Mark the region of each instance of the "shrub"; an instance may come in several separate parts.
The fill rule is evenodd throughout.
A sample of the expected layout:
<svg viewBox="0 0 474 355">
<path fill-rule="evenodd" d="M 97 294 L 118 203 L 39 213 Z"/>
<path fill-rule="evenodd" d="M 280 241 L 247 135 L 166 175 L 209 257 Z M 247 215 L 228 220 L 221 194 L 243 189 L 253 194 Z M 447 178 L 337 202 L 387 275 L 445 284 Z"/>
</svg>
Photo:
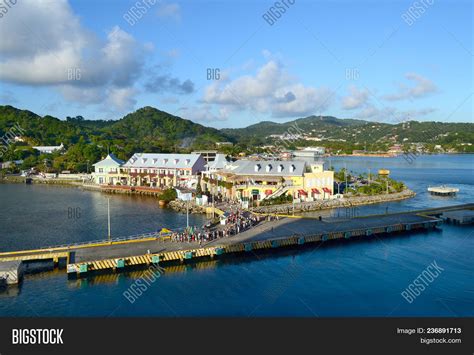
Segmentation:
<svg viewBox="0 0 474 355">
<path fill-rule="evenodd" d="M 177 198 L 177 194 L 176 190 L 172 188 L 169 188 L 165 190 L 158 196 L 159 200 L 162 200 L 168 202 L 175 200 Z"/>
</svg>

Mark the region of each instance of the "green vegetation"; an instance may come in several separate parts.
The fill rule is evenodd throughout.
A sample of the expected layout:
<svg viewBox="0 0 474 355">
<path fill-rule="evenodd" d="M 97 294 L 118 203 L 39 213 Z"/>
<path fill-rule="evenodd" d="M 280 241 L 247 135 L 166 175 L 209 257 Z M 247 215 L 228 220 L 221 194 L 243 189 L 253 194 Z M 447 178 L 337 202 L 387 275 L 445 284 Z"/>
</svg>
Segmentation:
<svg viewBox="0 0 474 355">
<path fill-rule="evenodd" d="M 87 121 L 80 116 L 74 118 L 68 117 L 65 121 L 49 116 L 41 117 L 29 111 L 17 109 L 11 106 L 0 106 L 0 137 L 4 136 L 16 124 L 26 132 L 20 137 L 26 141 L 10 142 L 6 147 L 6 152 L 0 156 L 0 161 L 25 160 L 20 169 L 35 167 L 42 171 L 51 171 L 59 172 L 63 170 L 68 170 L 72 172 L 85 172 L 91 170 L 92 164 L 106 156 L 108 151 L 113 151 L 121 160 L 127 160 L 136 152 L 177 152 L 188 153 L 195 149 L 202 149 L 212 147 L 216 142 L 230 140 L 217 129 L 206 127 L 150 107 L 145 107 L 134 112 L 117 121 L 91 120 Z M 38 145 L 59 145 L 63 143 L 66 148 L 64 153 L 41 154 L 31 147 Z"/>
<path fill-rule="evenodd" d="M 202 196 L 203 191 L 202 190 L 200 178 L 198 178 L 198 181 L 196 187 L 196 197 L 201 198 Z"/>
<path fill-rule="evenodd" d="M 162 201 L 170 202 L 176 199 L 177 198 L 177 194 L 176 190 L 172 188 L 169 188 L 165 190 L 158 196 L 159 201 L 160 200 L 164 200 Z"/>
<path fill-rule="evenodd" d="M 397 181 L 390 178 L 381 177 L 379 176 L 371 175 L 370 181 L 369 183 L 368 179 L 366 184 L 360 184 L 356 183 L 355 187 L 349 187 L 347 190 L 348 195 L 353 195 L 357 196 L 364 195 L 377 195 L 381 194 L 401 192 L 406 188 L 403 182 Z"/>
<path fill-rule="evenodd" d="M 425 122 L 409 121 L 395 124 L 348 119 L 340 119 L 329 116 L 310 116 L 283 123 L 278 123 L 266 121 L 240 129 L 223 129 L 222 132 L 241 144 L 257 147 L 268 144 L 274 145 L 284 150 L 293 150 L 298 147 L 317 146 L 324 146 L 328 152 L 335 154 L 350 154 L 355 150 L 365 150 L 369 152 L 385 152 L 394 144 L 402 144 L 405 151 L 413 151 L 415 142 L 424 144 L 421 149 L 424 153 L 447 152 L 474 153 L 474 125 L 470 123 Z M 286 140 L 268 137 L 272 135 L 281 135 L 289 134 L 291 138 Z M 304 134 L 319 141 L 301 139 L 298 134 Z M 391 122 L 392 118 L 387 116 L 387 122 Z"/>
<path fill-rule="evenodd" d="M 294 198 L 290 195 L 284 194 L 277 197 L 263 200 L 260 202 L 260 206 L 276 205 L 281 204 L 292 203 L 293 199 Z"/>
<path fill-rule="evenodd" d="M 68 117 L 64 121 L 48 115 L 42 117 L 32 112 L 15 108 L 11 106 L 0 106 L 0 137 L 4 137 L 15 125 L 25 131 L 21 136 L 22 141 L 1 142 L 0 161 L 23 160 L 23 165 L 16 167 L 12 166 L 9 171 L 13 172 L 34 167 L 41 171 L 50 172 L 59 172 L 63 170 L 74 172 L 86 172 L 92 170 L 92 164 L 104 157 L 110 151 L 123 160 L 128 160 L 135 152 L 176 152 L 187 153 L 199 149 L 216 149 L 215 143 L 221 141 L 232 141 L 234 146 L 222 146 L 219 151 L 231 156 L 236 156 L 240 153 L 246 154 L 270 152 L 264 145 L 273 145 L 282 150 L 292 150 L 301 147 L 316 145 L 325 147 L 332 154 L 350 154 L 353 150 L 386 151 L 392 144 L 401 144 L 405 151 L 412 151 L 416 148 L 424 152 L 455 152 L 474 153 L 474 127 L 472 123 L 419 122 L 413 121 L 396 124 L 382 123 L 348 119 L 339 119 L 328 116 L 311 116 L 284 123 L 263 122 L 244 128 L 219 130 L 201 125 L 150 107 L 144 107 L 116 121 L 94 120 L 86 120 L 82 116 Z M 65 151 L 51 154 L 41 154 L 31 147 L 38 145 L 60 145 L 64 143 Z M 269 135 L 287 133 L 294 138 L 283 140 Z M 301 133 L 319 140 L 315 141 L 302 139 Z"/>
<path fill-rule="evenodd" d="M 350 174 L 353 172 L 345 171 L 347 170 L 343 168 L 338 171 L 335 171 L 334 174 L 334 180 L 337 182 L 345 182 L 347 178 L 347 181 L 351 181 L 353 179 L 353 175 Z"/>
</svg>

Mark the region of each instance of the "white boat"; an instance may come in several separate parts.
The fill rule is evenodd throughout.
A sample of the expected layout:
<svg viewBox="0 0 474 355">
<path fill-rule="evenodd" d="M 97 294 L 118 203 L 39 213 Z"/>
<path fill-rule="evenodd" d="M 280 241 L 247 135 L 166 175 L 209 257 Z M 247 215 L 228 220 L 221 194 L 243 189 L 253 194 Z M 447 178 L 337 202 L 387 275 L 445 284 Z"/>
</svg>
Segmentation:
<svg viewBox="0 0 474 355">
<path fill-rule="evenodd" d="M 454 196 L 460 190 L 457 188 L 450 187 L 443 185 L 439 186 L 432 186 L 434 187 L 429 186 L 427 190 L 433 195 L 442 196 Z"/>
</svg>

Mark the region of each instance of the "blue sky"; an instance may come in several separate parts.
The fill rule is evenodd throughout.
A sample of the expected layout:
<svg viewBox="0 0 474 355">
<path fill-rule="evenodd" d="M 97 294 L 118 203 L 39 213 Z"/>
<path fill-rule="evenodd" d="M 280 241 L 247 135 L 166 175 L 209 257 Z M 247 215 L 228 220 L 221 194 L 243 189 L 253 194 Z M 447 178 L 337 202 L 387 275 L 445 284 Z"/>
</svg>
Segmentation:
<svg viewBox="0 0 474 355">
<path fill-rule="evenodd" d="M 193 121 L 216 127 L 241 127 L 264 120 L 281 122 L 313 114 L 396 123 L 409 119 L 473 122 L 473 38 L 471 1 L 315 1 L 287 0 L 278 2 L 286 11 L 271 25 L 263 17 L 276 2 L 272 1 L 214 1 L 104 0 L 24 0 L 8 7 L 8 0 L 0 0 L 0 35 L 0 103 L 58 117 L 81 115 L 89 119 L 116 119 L 143 106 L 152 106 Z M 206 73 L 212 67 L 220 70 L 220 80 L 207 80 Z M 141 13 L 134 17 L 134 8 Z"/>
</svg>

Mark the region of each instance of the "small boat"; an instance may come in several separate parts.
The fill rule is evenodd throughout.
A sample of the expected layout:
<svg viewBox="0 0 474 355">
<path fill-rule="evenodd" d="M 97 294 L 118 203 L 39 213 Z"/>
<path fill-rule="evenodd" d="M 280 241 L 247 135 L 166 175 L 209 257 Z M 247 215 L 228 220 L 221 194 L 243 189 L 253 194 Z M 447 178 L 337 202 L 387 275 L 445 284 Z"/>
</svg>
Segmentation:
<svg viewBox="0 0 474 355">
<path fill-rule="evenodd" d="M 458 190 L 460 189 L 451 187 L 444 185 L 440 185 L 442 186 L 432 186 L 434 187 L 429 186 L 427 190 L 433 195 L 440 196 L 454 196 L 460 191 Z"/>
</svg>

